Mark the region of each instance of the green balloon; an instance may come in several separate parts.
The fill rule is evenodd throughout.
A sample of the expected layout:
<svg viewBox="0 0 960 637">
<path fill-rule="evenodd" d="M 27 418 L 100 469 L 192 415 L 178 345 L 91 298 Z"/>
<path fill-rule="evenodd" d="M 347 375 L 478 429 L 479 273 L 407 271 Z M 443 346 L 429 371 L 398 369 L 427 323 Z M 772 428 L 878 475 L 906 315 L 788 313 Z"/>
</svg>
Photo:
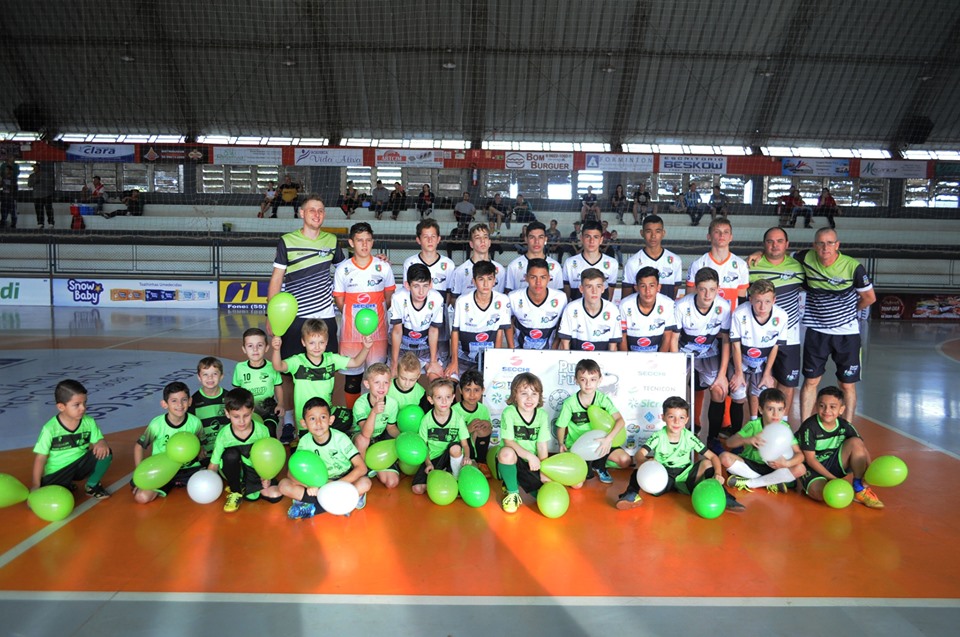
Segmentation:
<svg viewBox="0 0 960 637">
<path fill-rule="evenodd" d="M 278 336 L 283 336 L 292 324 L 297 315 L 298 305 L 296 298 L 291 294 L 287 292 L 280 292 L 272 297 L 268 302 L 267 313 L 271 328 L 274 334 Z"/>
<path fill-rule="evenodd" d="M 397 426 L 401 432 L 407 432 L 418 433 L 422 419 L 424 415 L 424 411 L 417 405 L 407 405 L 398 411 L 397 422 Z"/>
<path fill-rule="evenodd" d="M 713 519 L 718 517 L 724 512 L 726 505 L 726 493 L 720 483 L 712 478 L 708 478 L 697 484 L 692 493 L 692 501 L 693 507 L 697 514 L 706 519 Z"/>
<path fill-rule="evenodd" d="M 616 423 L 612 415 L 597 405 L 590 405 L 587 409 L 588 419 L 593 430 L 599 430 L 608 433 L 613 430 Z M 611 447 L 622 447 L 626 441 L 626 429 L 624 426 L 617 434 L 611 442 Z"/>
<path fill-rule="evenodd" d="M 279 440 L 272 438 L 262 438 L 254 443 L 250 451 L 250 458 L 254 469 L 263 479 L 270 480 L 277 476 L 283 468 L 287 460 L 286 450 Z"/>
<path fill-rule="evenodd" d="M 399 461 L 399 467 L 402 473 L 406 475 L 411 476 L 415 475 L 418 470 L 420 465 L 416 465 L 403 462 L 404 461 Z"/>
<path fill-rule="evenodd" d="M 897 486 L 903 482 L 907 478 L 908 472 L 907 466 L 900 458 L 893 456 L 881 456 L 873 460 L 868 467 L 863 479 L 871 485 L 881 487 L 892 487 Z"/>
<path fill-rule="evenodd" d="M 2 508 L 23 502 L 27 500 L 29 495 L 29 489 L 14 477 L 8 474 L 0 474 L 0 508 Z"/>
<path fill-rule="evenodd" d="M 157 490 L 171 481 L 183 465 L 171 459 L 166 453 L 150 455 L 136 467 L 133 474 L 133 482 L 136 487 L 145 490 Z"/>
<path fill-rule="evenodd" d="M 402 432 L 396 439 L 396 452 L 398 459 L 402 462 L 412 465 L 420 465 L 426 460 L 427 454 L 427 444 L 419 435 L 412 432 Z"/>
<path fill-rule="evenodd" d="M 486 457 L 486 463 L 490 471 L 492 476 L 496 477 L 498 476 L 497 469 L 497 457 L 500 451 L 503 447 L 503 444 L 496 447 L 489 446 Z"/>
<path fill-rule="evenodd" d="M 476 508 L 482 507 L 489 500 L 490 490 L 489 483 L 480 470 L 476 467 L 471 465 L 462 466 L 458 479 L 458 488 L 460 496 L 468 506 Z"/>
<path fill-rule="evenodd" d="M 373 334 L 377 331 L 379 323 L 378 313 L 374 310 L 369 308 L 364 308 L 355 314 L 354 322 L 356 329 L 360 334 L 365 336 Z"/>
<path fill-rule="evenodd" d="M 844 479 L 831 479 L 824 487 L 822 494 L 823 499 L 826 504 L 832 508 L 841 509 L 850 505 L 853 500 L 854 492 L 852 485 Z"/>
<path fill-rule="evenodd" d="M 573 486 L 584 481 L 587 475 L 587 464 L 582 458 L 571 452 L 565 452 L 550 457 L 542 461 L 540 471 L 551 480 L 566 486 Z"/>
<path fill-rule="evenodd" d="M 438 505 L 443 506 L 449 505 L 456 499 L 458 492 L 458 486 L 457 481 L 451 474 L 446 471 L 436 469 L 427 474 L 427 494 L 431 501 Z"/>
<path fill-rule="evenodd" d="M 173 435 L 168 441 L 165 448 L 165 452 L 168 457 L 175 462 L 181 465 L 188 463 L 195 459 L 198 455 L 200 450 L 200 443 L 198 437 L 194 433 L 187 431 L 183 431 Z"/>
<path fill-rule="evenodd" d="M 555 519 L 563 516 L 568 510 L 570 501 L 569 494 L 564 486 L 556 482 L 543 483 L 537 494 L 537 500 L 538 508 L 544 516 L 551 519 Z"/>
<path fill-rule="evenodd" d="M 47 522 L 54 522 L 62 520 L 69 516 L 74 507 L 74 496 L 67 488 L 57 485 L 50 485 L 38 489 L 29 494 L 27 501 L 30 508 L 38 517 Z"/>
<path fill-rule="evenodd" d="M 380 441 L 369 446 L 365 455 L 365 461 L 368 468 L 373 471 L 382 471 L 392 466 L 398 460 L 396 440 L 394 439 Z"/>
<path fill-rule="evenodd" d="M 316 454 L 306 451 L 296 451 L 291 456 L 288 463 L 289 473 L 294 479 L 308 487 L 319 487 L 324 485 L 328 479 L 328 473 L 327 468 L 323 460 Z"/>
</svg>

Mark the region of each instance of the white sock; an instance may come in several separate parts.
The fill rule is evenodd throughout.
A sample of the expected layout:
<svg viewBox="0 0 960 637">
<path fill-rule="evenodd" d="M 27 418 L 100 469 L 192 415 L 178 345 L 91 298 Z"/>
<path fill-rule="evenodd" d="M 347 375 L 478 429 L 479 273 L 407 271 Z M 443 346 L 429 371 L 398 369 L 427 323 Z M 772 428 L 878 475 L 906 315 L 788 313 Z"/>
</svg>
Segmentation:
<svg viewBox="0 0 960 637">
<path fill-rule="evenodd" d="M 458 478 L 464 459 L 462 455 L 458 457 L 451 457 L 451 472 L 454 478 Z"/>
<path fill-rule="evenodd" d="M 728 473 L 750 479 L 760 478 L 760 474 L 749 467 L 746 463 L 741 460 L 736 460 L 728 469 Z"/>
<path fill-rule="evenodd" d="M 293 410 L 287 410 L 285 413 L 285 419 L 284 424 L 293 424 L 294 422 L 294 414 Z"/>
<path fill-rule="evenodd" d="M 796 479 L 788 468 L 780 468 L 771 473 L 748 480 L 747 486 L 753 488 L 764 487 L 777 484 L 790 482 Z"/>
</svg>

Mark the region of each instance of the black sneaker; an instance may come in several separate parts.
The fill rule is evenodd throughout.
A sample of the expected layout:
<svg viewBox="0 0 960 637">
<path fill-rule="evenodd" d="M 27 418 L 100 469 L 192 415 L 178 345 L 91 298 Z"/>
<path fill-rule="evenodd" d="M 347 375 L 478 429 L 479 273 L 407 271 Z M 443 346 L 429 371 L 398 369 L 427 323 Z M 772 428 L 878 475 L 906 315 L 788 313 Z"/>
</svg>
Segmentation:
<svg viewBox="0 0 960 637">
<path fill-rule="evenodd" d="M 110 497 L 110 493 L 105 489 L 101 483 L 92 486 L 86 485 L 84 491 L 87 496 L 94 498 L 98 500 L 106 499 Z"/>
<path fill-rule="evenodd" d="M 731 495 L 728 493 L 726 496 L 726 511 L 734 513 L 739 513 L 745 511 L 746 507 L 738 501 Z"/>
<path fill-rule="evenodd" d="M 637 507 L 642 504 L 642 498 L 639 493 L 630 491 L 629 491 L 619 496 L 618 500 L 615 505 L 618 510 L 629 510 Z"/>
<path fill-rule="evenodd" d="M 294 427 L 292 423 L 287 423 L 283 425 L 280 438 L 280 442 L 284 444 L 290 444 L 294 439 Z"/>
</svg>

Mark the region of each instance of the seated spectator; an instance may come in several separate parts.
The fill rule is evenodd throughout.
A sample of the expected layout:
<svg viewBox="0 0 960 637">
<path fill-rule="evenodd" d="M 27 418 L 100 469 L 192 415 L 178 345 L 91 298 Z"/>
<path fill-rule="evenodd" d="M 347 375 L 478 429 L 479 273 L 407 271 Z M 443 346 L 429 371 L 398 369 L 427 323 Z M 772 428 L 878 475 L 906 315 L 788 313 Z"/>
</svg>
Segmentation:
<svg viewBox="0 0 960 637">
<path fill-rule="evenodd" d="M 285 175 L 284 183 L 279 186 L 273 202 L 271 218 L 276 218 L 280 205 L 288 204 L 294 209 L 294 218 L 296 218 L 299 211 L 299 196 L 302 186 L 299 182 L 293 182 L 291 175 Z"/>
<path fill-rule="evenodd" d="M 686 211 L 686 201 L 683 195 L 679 191 L 679 187 L 675 185 L 672 188 L 672 194 L 671 196 L 672 202 L 669 208 L 669 212 L 679 212 L 681 213 Z"/>
<path fill-rule="evenodd" d="M 139 189 L 134 188 L 130 190 L 127 196 L 123 197 L 122 202 L 126 207 L 126 211 L 121 213 L 132 216 L 142 216 L 144 212 L 144 200 L 141 198 Z"/>
<path fill-rule="evenodd" d="M 691 181 L 688 186 L 688 190 L 684 196 L 684 207 L 691 220 L 691 226 L 698 226 L 701 219 L 705 212 L 701 196 L 697 190 L 697 182 Z"/>
<path fill-rule="evenodd" d="M 561 240 L 561 234 L 558 228 L 558 220 L 554 219 L 550 221 L 550 227 L 546 230 L 547 246 L 557 248 Z M 549 253 L 551 249 L 547 248 L 544 252 Z"/>
<path fill-rule="evenodd" d="M 418 196 L 417 203 L 417 207 L 421 219 L 432 214 L 435 197 L 431 191 L 429 184 L 423 184 L 422 189 Z"/>
<path fill-rule="evenodd" d="M 714 185 L 711 197 L 709 201 L 709 206 L 711 210 L 712 219 L 714 219 L 718 216 L 722 216 L 726 217 L 728 213 L 728 197 L 722 193 L 719 185 Z"/>
<path fill-rule="evenodd" d="M 406 193 L 404 188 L 400 182 L 395 182 L 394 189 L 390 194 L 389 203 L 391 211 L 391 219 L 396 220 L 401 210 L 406 209 Z"/>
<path fill-rule="evenodd" d="M 91 188 L 85 184 L 81 190 L 81 199 L 86 202 L 91 202 L 96 204 L 96 214 L 102 214 L 104 204 L 108 200 L 107 191 L 99 176 L 94 176 Z"/>
<path fill-rule="evenodd" d="M 614 192 L 610 199 L 611 207 L 612 211 L 616 214 L 618 223 L 623 223 L 623 216 L 626 211 L 627 205 L 627 197 L 621 184 L 617 184 Z"/>
<path fill-rule="evenodd" d="M 835 200 L 830 192 L 829 188 L 823 188 L 816 207 L 816 213 L 827 217 L 830 228 L 836 229 L 834 216 L 840 214 L 841 212 Z"/>
<path fill-rule="evenodd" d="M 274 200 L 276 197 L 276 187 L 275 182 L 269 181 L 262 201 L 260 205 L 260 210 L 257 218 L 263 218 L 267 210 L 272 207 Z"/>
<path fill-rule="evenodd" d="M 604 220 L 601 224 L 601 245 L 606 245 L 610 238 L 612 233 L 609 229 L 609 222 Z"/>
<path fill-rule="evenodd" d="M 454 208 L 454 215 L 458 228 L 468 228 L 473 222 L 476 210 L 475 206 L 470 200 L 470 192 L 463 192 L 461 201 L 456 204 Z M 467 233 L 462 233 L 465 237 Z"/>
<path fill-rule="evenodd" d="M 634 199 L 632 211 L 633 217 L 636 225 L 642 225 L 643 219 L 649 214 L 654 214 L 655 212 L 652 202 L 652 198 L 645 183 L 637 188 L 634 194 Z"/>
<path fill-rule="evenodd" d="M 587 186 L 587 193 L 582 197 L 581 218 L 581 222 L 592 220 L 599 222 L 601 221 L 601 212 L 597 196 L 593 192 L 593 186 Z"/>
<path fill-rule="evenodd" d="M 522 226 L 521 232 L 518 239 L 518 242 L 514 244 L 514 248 L 518 255 L 525 255 L 528 249 L 527 240 L 527 235 L 528 227 L 526 224 Z"/>
<path fill-rule="evenodd" d="M 508 230 L 510 227 L 510 215 L 507 209 L 507 204 L 503 200 L 501 194 L 497 193 L 492 199 L 487 200 L 485 207 L 488 222 L 491 229 L 491 236 L 499 235 L 501 224 L 505 223 Z"/>
<path fill-rule="evenodd" d="M 811 228 L 813 210 L 808 206 L 806 206 L 796 187 L 792 187 L 787 195 L 784 195 L 779 198 L 778 213 L 782 222 L 789 210 L 789 220 L 785 223 L 790 227 L 796 227 L 797 217 L 802 214 L 805 218 L 805 228 Z"/>
<path fill-rule="evenodd" d="M 370 209 L 375 215 L 375 219 L 381 219 L 383 211 L 387 208 L 389 204 L 390 194 L 383 185 L 381 180 L 377 179 L 375 188 L 372 191 L 370 197 Z"/>
<path fill-rule="evenodd" d="M 354 182 L 351 180 L 347 180 L 345 191 L 342 197 L 342 202 L 341 207 L 347 219 L 350 219 L 360 204 L 360 198 L 357 190 L 354 186 Z"/>
<path fill-rule="evenodd" d="M 512 210 L 514 219 L 519 223 L 530 223 L 537 220 L 533 212 L 532 207 L 524 198 L 522 194 L 518 194 Z M 509 222 L 507 226 L 509 229 Z"/>
</svg>

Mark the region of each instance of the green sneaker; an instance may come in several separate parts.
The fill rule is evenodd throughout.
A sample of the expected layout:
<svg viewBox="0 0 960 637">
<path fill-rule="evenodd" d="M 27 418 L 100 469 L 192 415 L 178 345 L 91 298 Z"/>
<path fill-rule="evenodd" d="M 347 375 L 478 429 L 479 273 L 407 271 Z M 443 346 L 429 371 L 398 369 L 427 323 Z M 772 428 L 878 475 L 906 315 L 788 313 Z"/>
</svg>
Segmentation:
<svg viewBox="0 0 960 637">
<path fill-rule="evenodd" d="M 734 488 L 740 491 L 752 492 L 751 488 L 747 486 L 748 478 L 743 477 L 734 475 L 730 475 L 727 480 L 727 484 L 730 488 Z"/>
<path fill-rule="evenodd" d="M 223 508 L 223 512 L 231 513 L 235 512 L 239 509 L 240 503 L 243 497 L 243 494 L 238 492 L 233 492 L 227 489 L 226 501 Z"/>
<path fill-rule="evenodd" d="M 504 512 L 513 514 L 517 512 L 522 503 L 519 493 L 507 493 L 507 494 L 502 501 L 502 507 Z"/>
</svg>

